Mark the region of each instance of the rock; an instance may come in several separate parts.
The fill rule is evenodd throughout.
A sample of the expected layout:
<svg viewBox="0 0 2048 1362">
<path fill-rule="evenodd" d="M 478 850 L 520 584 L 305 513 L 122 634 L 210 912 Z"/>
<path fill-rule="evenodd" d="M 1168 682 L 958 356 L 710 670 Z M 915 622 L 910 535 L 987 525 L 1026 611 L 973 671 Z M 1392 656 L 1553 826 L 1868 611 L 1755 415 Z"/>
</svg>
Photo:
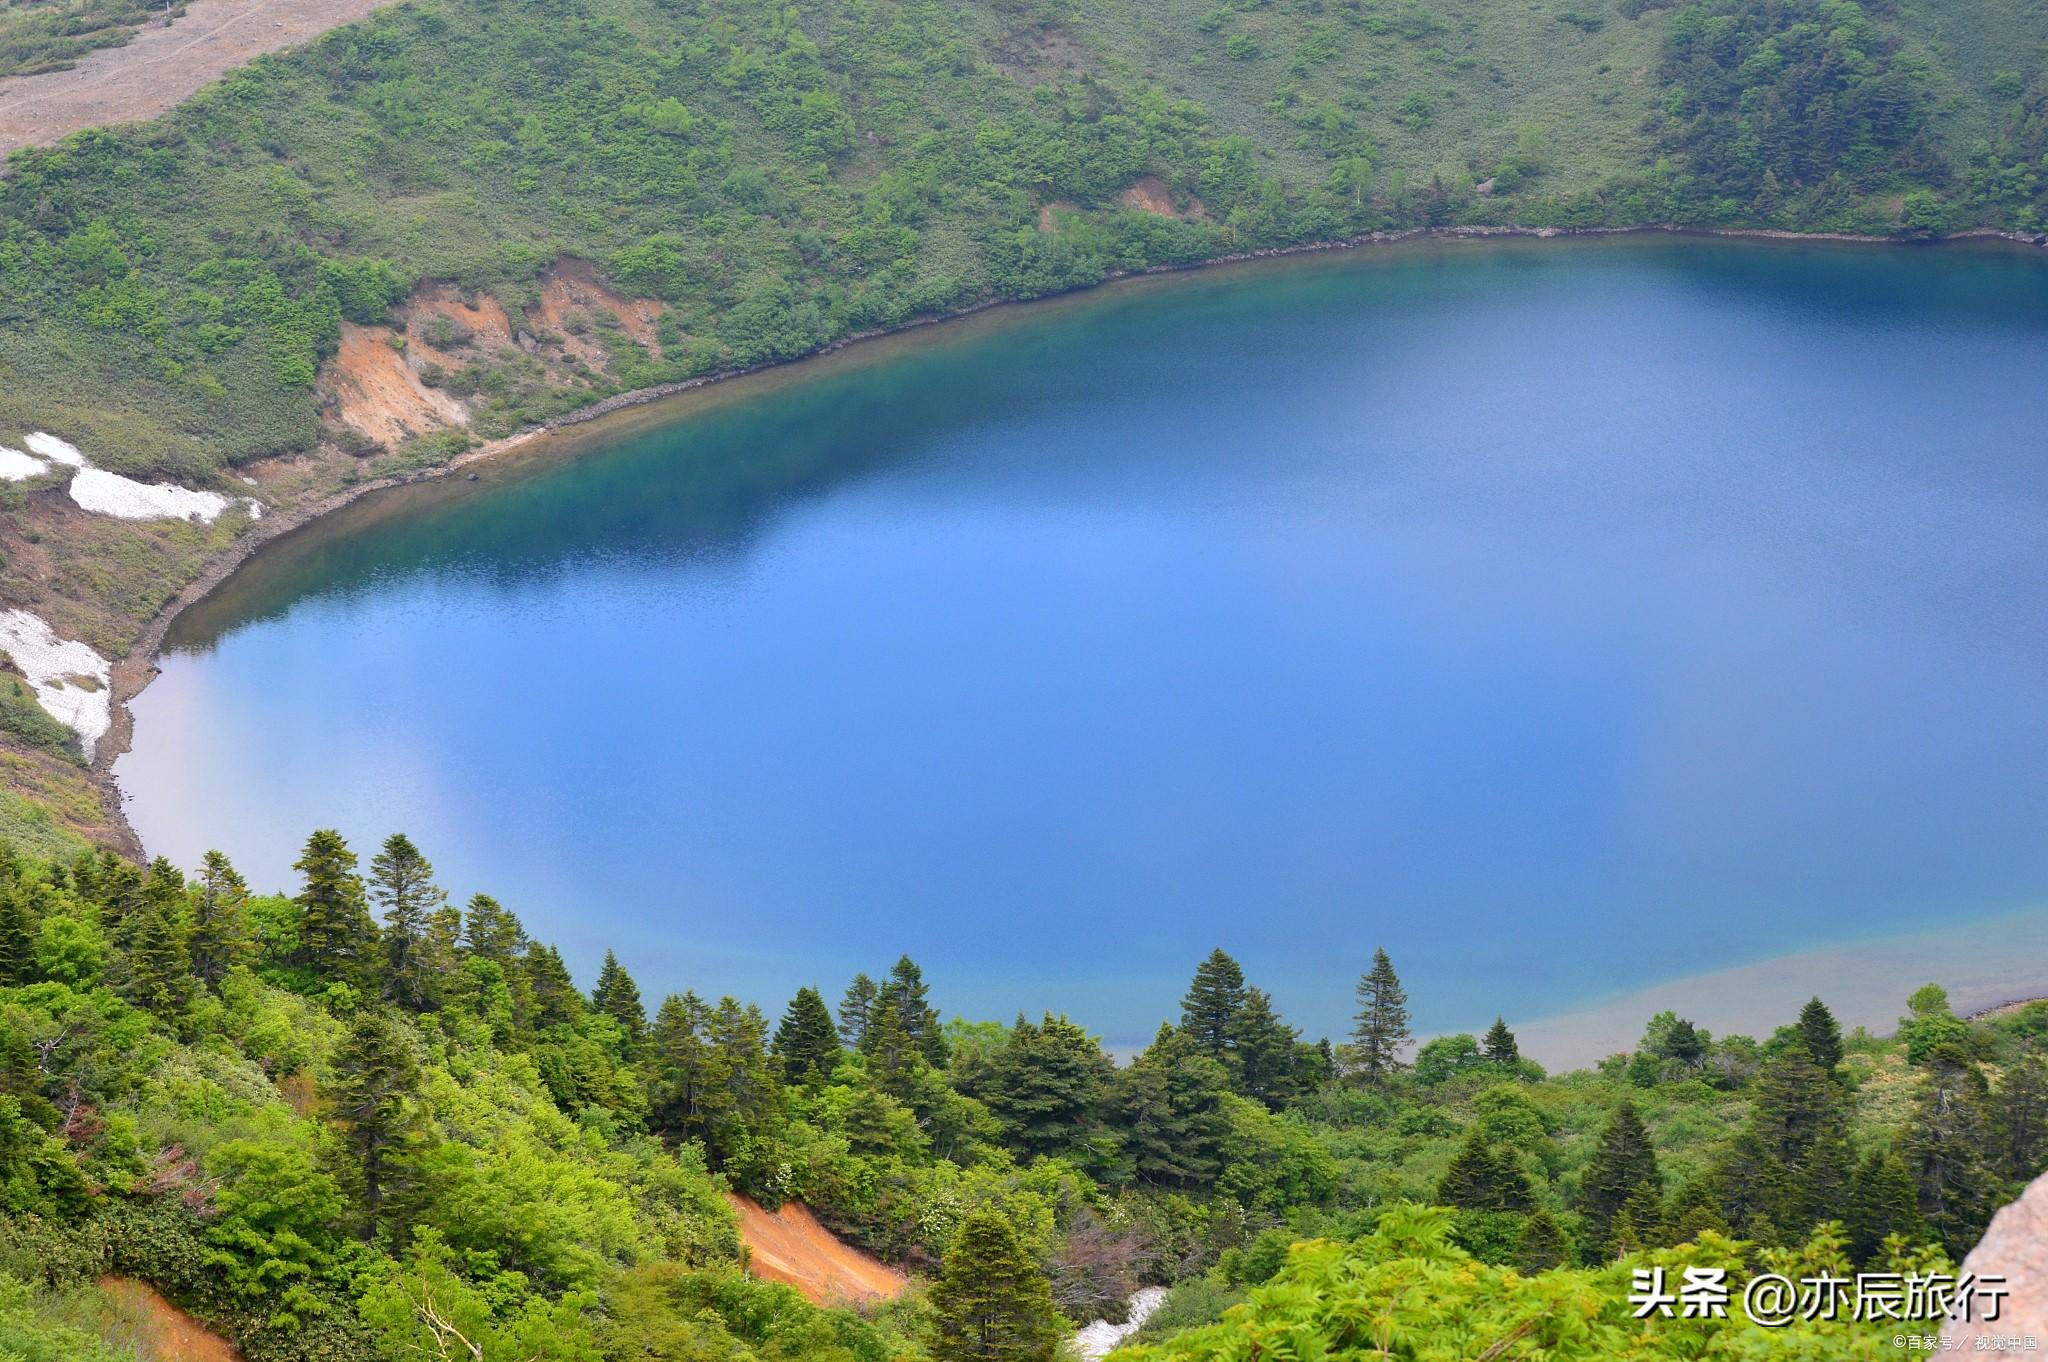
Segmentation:
<svg viewBox="0 0 2048 1362">
<path fill-rule="evenodd" d="M 1961 1275 L 2003 1279 L 2010 1293 L 2002 1302 L 1998 1319 L 1950 1323 L 1942 1333 L 1949 1351 L 1976 1351 L 1977 1341 L 2028 1334 L 2037 1339 L 2048 1338 L 2048 1175 L 2032 1182 L 2019 1199 L 1998 1211 L 1981 1241 L 1962 1262 Z"/>
</svg>

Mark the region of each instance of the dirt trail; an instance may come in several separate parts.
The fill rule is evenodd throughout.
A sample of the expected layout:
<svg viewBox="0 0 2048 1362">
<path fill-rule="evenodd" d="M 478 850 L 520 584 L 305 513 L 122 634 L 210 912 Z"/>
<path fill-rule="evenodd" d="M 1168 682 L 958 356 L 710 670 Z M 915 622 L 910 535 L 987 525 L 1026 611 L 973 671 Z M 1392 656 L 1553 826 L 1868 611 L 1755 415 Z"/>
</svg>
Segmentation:
<svg viewBox="0 0 2048 1362">
<path fill-rule="evenodd" d="M 133 1345 L 148 1362 L 243 1362 L 240 1354 L 228 1342 L 179 1309 L 148 1284 L 134 1279 L 107 1275 L 96 1283 L 114 1304 L 116 1341 Z"/>
<path fill-rule="evenodd" d="M 355 21 L 394 0 L 190 0 L 186 15 L 171 25 L 144 26 L 126 46 L 93 51 L 68 70 L 0 79 L 0 158 L 20 147 L 49 144 L 81 129 L 155 118 L 231 69 L 260 54 L 304 43 L 333 28 Z"/>
<path fill-rule="evenodd" d="M 747 1198 L 729 1193 L 729 1199 L 740 1217 L 742 1236 L 750 1252 L 750 1266 L 754 1275 L 793 1286 L 817 1304 L 852 1304 L 867 1300 L 894 1299 L 908 1284 L 904 1275 L 832 1235 L 801 1203 L 787 1202 L 774 1214 Z"/>
</svg>

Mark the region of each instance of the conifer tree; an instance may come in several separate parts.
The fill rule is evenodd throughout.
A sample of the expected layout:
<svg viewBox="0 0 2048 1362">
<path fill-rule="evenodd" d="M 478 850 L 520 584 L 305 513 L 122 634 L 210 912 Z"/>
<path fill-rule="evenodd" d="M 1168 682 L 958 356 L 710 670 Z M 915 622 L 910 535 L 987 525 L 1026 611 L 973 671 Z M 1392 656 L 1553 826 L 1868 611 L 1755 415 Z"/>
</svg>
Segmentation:
<svg viewBox="0 0 2048 1362">
<path fill-rule="evenodd" d="M 1586 1242 L 1602 1256 L 1609 1256 L 1615 1220 L 1639 1189 L 1645 1187 L 1661 1192 L 1661 1173 L 1647 1129 L 1633 1103 L 1623 1101 L 1609 1118 L 1595 1153 L 1582 1177 L 1580 1199 L 1587 1230 Z"/>
<path fill-rule="evenodd" d="M 780 1061 L 785 1081 L 791 1083 L 825 1082 L 831 1078 L 843 1053 L 832 1016 L 818 989 L 804 986 L 795 995 L 777 1029 L 772 1044 L 772 1052 Z"/>
<path fill-rule="evenodd" d="M 1196 1049 L 1218 1061 L 1227 1063 L 1235 1048 L 1240 1015 L 1246 1004 L 1246 981 L 1240 965 L 1219 947 L 1201 962 L 1182 1001 L 1181 1028 Z"/>
<path fill-rule="evenodd" d="M 918 967 L 906 953 L 892 968 L 888 981 L 879 989 L 878 1002 L 885 1000 L 893 1002 L 899 1023 L 928 1063 L 942 1069 L 948 1061 L 947 1045 L 936 1010 L 927 1001 L 928 988 Z"/>
<path fill-rule="evenodd" d="M 189 947 L 189 930 L 180 896 L 176 898 L 165 896 L 149 904 L 139 915 L 131 949 L 131 995 L 137 1004 L 163 1018 L 180 1016 L 191 1001 L 193 973 Z"/>
<path fill-rule="evenodd" d="M 33 981 L 36 972 L 35 949 L 36 927 L 27 886 L 17 881 L 0 882 L 0 986 L 25 984 Z"/>
<path fill-rule="evenodd" d="M 1895 1150 L 1878 1150 L 1867 1154 L 1858 1166 L 1851 1187 L 1844 1218 L 1848 1252 L 1855 1263 L 1867 1265 L 1880 1260 L 1885 1239 L 1894 1234 L 1917 1240 L 1923 1230 L 1913 1177 L 1904 1161 Z"/>
<path fill-rule="evenodd" d="M 1387 1083 L 1402 1066 L 1401 1055 L 1411 1038 L 1406 994 L 1384 949 L 1376 949 L 1372 967 L 1360 980 L 1356 992 L 1360 1008 L 1353 1033 L 1357 1074 L 1370 1085 Z"/>
<path fill-rule="evenodd" d="M 1548 1210 L 1538 1208 L 1525 1222 L 1515 1257 L 1515 1267 L 1524 1274 L 1546 1271 L 1563 1265 L 1570 1251 L 1569 1241 L 1562 1226 Z"/>
<path fill-rule="evenodd" d="M 1039 1025 L 1018 1017 L 1007 1044 L 993 1058 L 983 1099 L 1003 1127 L 1005 1144 L 1030 1156 L 1058 1156 L 1073 1152 L 1100 1136 L 1101 1107 L 1116 1071 L 1093 1037 L 1065 1017 L 1047 1013 Z"/>
<path fill-rule="evenodd" d="M 360 985 L 373 954 L 376 932 L 368 911 L 356 856 L 337 831 L 322 829 L 311 835 L 295 868 L 305 882 L 296 902 L 299 909 L 298 945 L 292 962 L 327 980 Z"/>
<path fill-rule="evenodd" d="M 1502 1017 L 1497 1017 L 1495 1023 L 1489 1028 L 1482 1040 L 1482 1052 L 1488 1062 L 1504 1069 L 1512 1069 L 1520 1064 L 1520 1054 L 1517 1039 Z"/>
<path fill-rule="evenodd" d="M 636 1051 L 646 1031 L 646 1018 L 641 996 L 636 984 L 611 951 L 607 950 L 591 999 L 593 1009 L 618 1022 L 625 1045 L 625 1055 L 630 1058 Z"/>
<path fill-rule="evenodd" d="M 2004 1172 L 2013 1179 L 2030 1180 L 2048 1168 L 2048 1060 L 2035 1053 L 2010 1066 L 1997 1094 L 2004 1149 Z"/>
<path fill-rule="evenodd" d="M 701 999 L 691 992 L 666 997 L 658 1010 L 649 1036 L 647 1066 L 650 1072 L 650 1112 L 656 1130 L 679 1140 L 702 1136 L 708 1078 L 703 1031 L 707 1011 Z"/>
<path fill-rule="evenodd" d="M 542 1027 L 575 1023 L 582 1015 L 584 1001 L 558 951 L 552 946 L 536 943 L 529 947 L 523 962 L 536 1025 Z"/>
<path fill-rule="evenodd" d="M 1063 1334 L 1048 1282 L 1010 1224 L 996 1212 L 984 1210 L 971 1215 L 960 1226 L 930 1296 L 934 1327 L 932 1354 L 937 1362 L 1053 1362 Z"/>
<path fill-rule="evenodd" d="M 841 1040 L 849 1049 L 863 1049 L 865 1036 L 878 995 L 877 987 L 872 979 L 864 973 L 857 973 L 845 992 L 837 1010 Z"/>
<path fill-rule="evenodd" d="M 1510 1151 L 1494 1147 L 1478 1131 L 1469 1134 L 1436 1186 L 1435 1199 L 1438 1203 L 1467 1210 L 1487 1212 L 1529 1212 L 1535 1208 L 1534 1198 L 1528 1179 Z"/>
<path fill-rule="evenodd" d="M 1958 1261 L 1974 1244 L 2004 1196 L 2005 1186 L 1997 1171 L 1998 1133 L 1990 1115 L 1986 1081 L 1969 1054 L 1951 1041 L 1936 1044 L 1921 1060 L 1926 1072 L 1922 1090 L 1900 1148 L 1916 1187 L 1918 1208 L 1927 1227 Z"/>
<path fill-rule="evenodd" d="M 530 943 L 519 919 L 490 896 L 480 893 L 472 897 L 467 907 L 464 941 L 467 951 L 473 956 L 494 961 L 509 971 L 524 953 Z"/>
<path fill-rule="evenodd" d="M 425 1010 L 432 1001 L 426 971 L 426 938 L 431 916 L 446 904 L 446 893 L 434 883 L 432 865 L 403 832 L 390 835 L 371 863 L 370 894 L 383 916 L 381 988 L 386 999 L 414 1011 Z"/>
<path fill-rule="evenodd" d="M 903 1023 L 895 995 L 885 987 L 881 992 L 869 1018 L 860 1049 L 867 1060 L 869 1082 L 879 1091 L 906 1102 L 913 1093 L 918 1070 L 924 1064 L 922 1051 Z"/>
<path fill-rule="evenodd" d="M 370 1239 L 383 1220 L 398 1169 L 397 1164 L 413 1127 L 412 1103 L 419 1083 L 419 1068 L 410 1043 L 401 1026 L 378 1007 L 360 1008 L 333 1060 L 333 1116 L 350 1160 L 348 1170 L 359 1201 L 363 1239 Z"/>
<path fill-rule="evenodd" d="M 1298 1030 L 1285 1024 L 1274 1008 L 1269 994 L 1256 987 L 1248 987 L 1231 1025 L 1230 1061 L 1238 1092 L 1277 1110 L 1300 1092 L 1301 1048 Z"/>
<path fill-rule="evenodd" d="M 1840 1027 L 1831 1012 L 1818 997 L 1813 997 L 1802 1009 L 1797 1024 L 1797 1032 L 1814 1063 L 1825 1071 L 1833 1071 L 1843 1058 L 1843 1048 Z"/>
<path fill-rule="evenodd" d="M 1229 1124 L 1222 1105 L 1227 1091 L 1227 1073 L 1212 1059 L 1194 1050 L 1190 1042 L 1171 1026 L 1162 1026 L 1152 1045 L 1134 1063 L 1117 1072 L 1112 1103 L 1116 1124 L 1124 1137 L 1122 1155 L 1128 1165 L 1131 1179 L 1143 1185 L 1186 1188 L 1208 1185 L 1219 1173 Z"/>
<path fill-rule="evenodd" d="M 254 943 L 250 936 L 246 912 L 249 894 L 245 881 L 222 852 L 210 850 L 204 855 L 197 893 L 193 898 L 190 943 L 191 967 L 197 978 L 209 988 L 217 988 L 230 970 L 254 954 Z"/>
</svg>

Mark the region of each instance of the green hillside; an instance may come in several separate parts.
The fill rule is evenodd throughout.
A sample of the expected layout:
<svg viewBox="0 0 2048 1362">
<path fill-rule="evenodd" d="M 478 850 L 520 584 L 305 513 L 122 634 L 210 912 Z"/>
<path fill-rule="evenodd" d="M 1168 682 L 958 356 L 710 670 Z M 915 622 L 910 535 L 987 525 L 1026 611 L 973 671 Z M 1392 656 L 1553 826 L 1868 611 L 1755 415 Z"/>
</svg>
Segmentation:
<svg viewBox="0 0 2048 1362">
<path fill-rule="evenodd" d="M 1550 1075 L 1520 1055 L 1511 1027 L 1435 1039 L 1408 1054 L 1405 992 L 1383 954 L 1361 978 L 1359 1026 L 1343 1045 L 1303 1038 L 1221 949 L 1199 963 L 1177 1017 L 1122 1068 L 1065 1016 L 1003 1024 L 942 1018 L 908 958 L 778 1009 L 684 991 L 653 1006 L 612 957 L 586 995 L 510 910 L 480 893 L 458 907 L 412 842 L 393 836 L 366 865 L 331 831 L 306 842 L 293 898 L 253 896 L 218 855 L 195 878 L 102 855 L 51 864 L 0 853 L 0 1356 L 71 1358 L 102 1273 L 143 1279 L 237 1340 L 251 1362 L 388 1362 L 430 1357 L 451 1322 L 492 1362 L 707 1362 L 736 1359 L 1050 1362 L 1052 1343 L 1148 1283 L 1171 1286 L 1146 1358 L 1237 1358 L 1250 1333 L 1350 1346 L 1357 1318 L 1387 1319 L 1386 1356 L 1436 1359 L 1508 1334 L 1572 1358 L 1703 1356 L 1875 1358 L 1897 1324 L 1631 1323 L 1625 1287 L 1637 1266 L 1935 1271 L 1973 1243 L 1994 1207 L 2048 1164 L 2048 1003 L 1971 1024 L 1931 985 L 1913 997 L 1894 1039 L 1843 1034 L 1818 1000 L 1770 1037 L 1712 1036 L 1670 1013 L 1651 1018 L 1639 1045 L 1589 1071 Z M 810 1307 L 791 1289 L 746 1279 L 727 1189 L 810 1205 L 825 1224 L 917 1277 L 905 1297 L 858 1314 Z M 989 1354 L 963 1343 L 963 1311 L 1017 1347 Z"/>
</svg>

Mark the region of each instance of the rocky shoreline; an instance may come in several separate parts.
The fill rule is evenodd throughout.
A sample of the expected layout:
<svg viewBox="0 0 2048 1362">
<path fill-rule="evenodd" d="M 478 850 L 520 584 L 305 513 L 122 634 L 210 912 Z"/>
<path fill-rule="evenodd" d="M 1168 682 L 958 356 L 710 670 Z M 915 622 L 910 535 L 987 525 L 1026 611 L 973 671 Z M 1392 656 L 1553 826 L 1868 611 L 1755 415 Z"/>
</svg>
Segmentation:
<svg viewBox="0 0 2048 1362">
<path fill-rule="evenodd" d="M 445 478 L 548 435 L 715 384 L 809 361 L 862 343 L 956 321 L 1001 308 L 1041 301 L 1037 299 L 998 299 L 845 336 L 805 354 L 617 394 L 464 453 L 445 465 L 362 481 L 310 503 L 254 522 L 232 547 L 215 556 L 149 620 L 124 656 L 112 666 L 112 723 L 98 743 L 88 770 L 121 851 L 140 858 L 145 850 L 124 812 L 124 798 L 111 769 L 128 750 L 134 733 L 131 703 L 159 673 L 155 661 L 170 627 L 183 612 L 207 596 L 263 547 L 376 491 Z M 1510 225 L 1423 227 L 1229 254 L 1191 263 L 1115 272 L 1075 293 L 1132 278 L 1194 272 L 1250 262 L 1427 240 L 1603 238 L 1654 235 L 1871 245 L 1927 245 L 1982 240 L 2048 249 L 2048 234 L 1979 228 L 1932 240 L 1845 233 L 1807 233 L 1770 229 L 1695 228 L 1674 224 L 1648 224 L 1629 227 L 1537 227 Z"/>
</svg>

